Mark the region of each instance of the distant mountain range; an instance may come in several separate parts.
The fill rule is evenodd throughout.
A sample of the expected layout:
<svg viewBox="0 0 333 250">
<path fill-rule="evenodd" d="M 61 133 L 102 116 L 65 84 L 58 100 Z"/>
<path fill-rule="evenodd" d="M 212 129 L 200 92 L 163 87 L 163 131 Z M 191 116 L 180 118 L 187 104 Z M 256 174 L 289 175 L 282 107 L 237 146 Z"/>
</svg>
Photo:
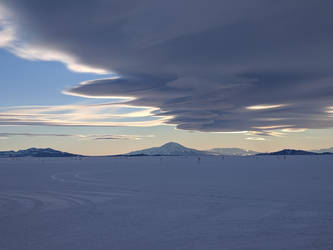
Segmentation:
<svg viewBox="0 0 333 250">
<path fill-rule="evenodd" d="M 333 148 L 309 151 L 289 149 L 285 149 L 277 152 L 259 153 L 254 151 L 241 149 L 242 148 L 216 148 L 206 151 L 204 151 L 188 148 L 174 142 L 169 142 L 159 147 L 155 147 L 142 150 L 134 151 L 126 154 L 116 155 L 114 156 L 201 156 L 208 155 L 239 156 L 243 156 L 256 155 L 260 156 L 271 155 L 322 155 L 333 154 Z M 4 158 L 5 157 L 78 157 L 83 155 L 72 154 L 65 152 L 59 151 L 49 148 L 30 148 L 30 149 L 15 151 L 0 151 L 0 157 Z"/>
<path fill-rule="evenodd" d="M 0 157 L 70 157 L 81 156 L 79 155 L 73 154 L 65 152 L 54 150 L 50 148 L 28 148 L 30 149 L 15 151 L 0 151 Z"/>
<path fill-rule="evenodd" d="M 137 151 L 130 152 L 121 156 L 194 156 L 213 155 L 236 156 L 263 155 L 261 156 L 268 155 L 314 155 L 333 154 L 327 151 L 321 152 L 316 152 L 300 150 L 286 149 L 279 151 L 275 152 L 263 153 L 259 153 L 254 151 L 241 149 L 242 148 L 216 148 L 206 151 L 202 151 L 189 148 L 183 146 L 177 143 L 173 142 L 169 142 L 159 147 L 155 147 Z"/>
</svg>

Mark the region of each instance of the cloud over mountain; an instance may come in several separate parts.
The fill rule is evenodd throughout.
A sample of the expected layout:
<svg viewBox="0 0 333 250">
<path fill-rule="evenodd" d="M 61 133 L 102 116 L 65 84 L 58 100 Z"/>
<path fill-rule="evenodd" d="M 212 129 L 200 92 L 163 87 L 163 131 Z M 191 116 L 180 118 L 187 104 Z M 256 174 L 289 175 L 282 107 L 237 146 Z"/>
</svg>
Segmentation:
<svg viewBox="0 0 333 250">
<path fill-rule="evenodd" d="M 167 123 L 174 124 L 181 129 L 204 131 L 254 131 L 267 135 L 271 129 L 297 129 L 333 127 L 332 107 L 333 103 L 332 43 L 333 39 L 331 10 L 333 6 L 332 1 L 299 0 L 256 0 L 164 1 L 160 0 L 84 1 L 0 0 L 5 12 L 2 24 L 7 33 L 3 33 L 0 45 L 26 59 L 55 60 L 64 62 L 72 70 L 100 73 L 115 72 L 120 78 L 98 79 L 80 84 L 64 91 L 68 94 L 90 97 L 129 96 L 135 98 L 127 101 L 127 105 L 160 108 L 151 115 L 169 116 Z"/>
</svg>

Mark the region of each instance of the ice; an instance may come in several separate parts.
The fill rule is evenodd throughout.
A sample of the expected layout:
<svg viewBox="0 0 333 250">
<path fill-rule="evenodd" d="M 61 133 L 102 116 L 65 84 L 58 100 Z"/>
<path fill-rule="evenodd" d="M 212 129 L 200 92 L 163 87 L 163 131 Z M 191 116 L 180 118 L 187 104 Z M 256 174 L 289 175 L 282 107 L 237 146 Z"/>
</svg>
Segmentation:
<svg viewBox="0 0 333 250">
<path fill-rule="evenodd" d="M 199 161 L 197 157 L 113 157 L 65 158 L 0 158 L 0 250 L 7 250 L 133 250 L 165 250 L 189 249 L 194 250 L 314 250 L 333 250 L 333 156 L 321 156 L 281 156 L 221 157 L 205 156 Z"/>
</svg>

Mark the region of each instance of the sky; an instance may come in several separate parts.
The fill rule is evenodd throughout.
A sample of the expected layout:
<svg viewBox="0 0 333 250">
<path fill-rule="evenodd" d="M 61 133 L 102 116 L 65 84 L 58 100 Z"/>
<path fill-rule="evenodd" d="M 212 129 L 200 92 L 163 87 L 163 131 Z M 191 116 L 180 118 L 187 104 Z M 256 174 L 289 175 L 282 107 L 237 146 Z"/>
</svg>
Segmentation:
<svg viewBox="0 0 333 250">
<path fill-rule="evenodd" d="M 302 0 L 210 0 L 206 1 L 190 0 L 165 1 L 159 0 L 98 0 L 94 1 L 64 0 L 53 1 L 37 0 L 0 0 L 0 150 L 15 150 L 33 147 L 50 147 L 64 151 L 89 155 L 117 154 L 159 145 L 172 141 L 197 149 L 236 147 L 263 152 L 291 148 L 308 150 L 333 147 L 333 134 L 333 34 L 332 1 Z"/>
</svg>

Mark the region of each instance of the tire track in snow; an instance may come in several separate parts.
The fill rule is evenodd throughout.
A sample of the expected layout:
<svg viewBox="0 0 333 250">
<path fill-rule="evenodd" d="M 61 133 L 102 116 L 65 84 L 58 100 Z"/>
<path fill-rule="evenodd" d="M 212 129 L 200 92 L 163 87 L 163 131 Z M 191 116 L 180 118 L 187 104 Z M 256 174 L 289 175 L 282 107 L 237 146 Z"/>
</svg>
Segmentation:
<svg viewBox="0 0 333 250">
<path fill-rule="evenodd" d="M 85 178 L 81 176 L 83 174 L 76 172 L 74 173 L 58 173 L 51 176 L 51 178 L 55 181 L 56 181 L 73 184 L 77 184 L 92 185 L 98 187 L 109 188 L 114 190 L 119 191 L 118 196 L 122 191 L 124 195 L 129 194 L 141 192 L 141 190 L 128 188 L 121 187 L 103 183 L 95 179 L 91 179 Z"/>
</svg>

